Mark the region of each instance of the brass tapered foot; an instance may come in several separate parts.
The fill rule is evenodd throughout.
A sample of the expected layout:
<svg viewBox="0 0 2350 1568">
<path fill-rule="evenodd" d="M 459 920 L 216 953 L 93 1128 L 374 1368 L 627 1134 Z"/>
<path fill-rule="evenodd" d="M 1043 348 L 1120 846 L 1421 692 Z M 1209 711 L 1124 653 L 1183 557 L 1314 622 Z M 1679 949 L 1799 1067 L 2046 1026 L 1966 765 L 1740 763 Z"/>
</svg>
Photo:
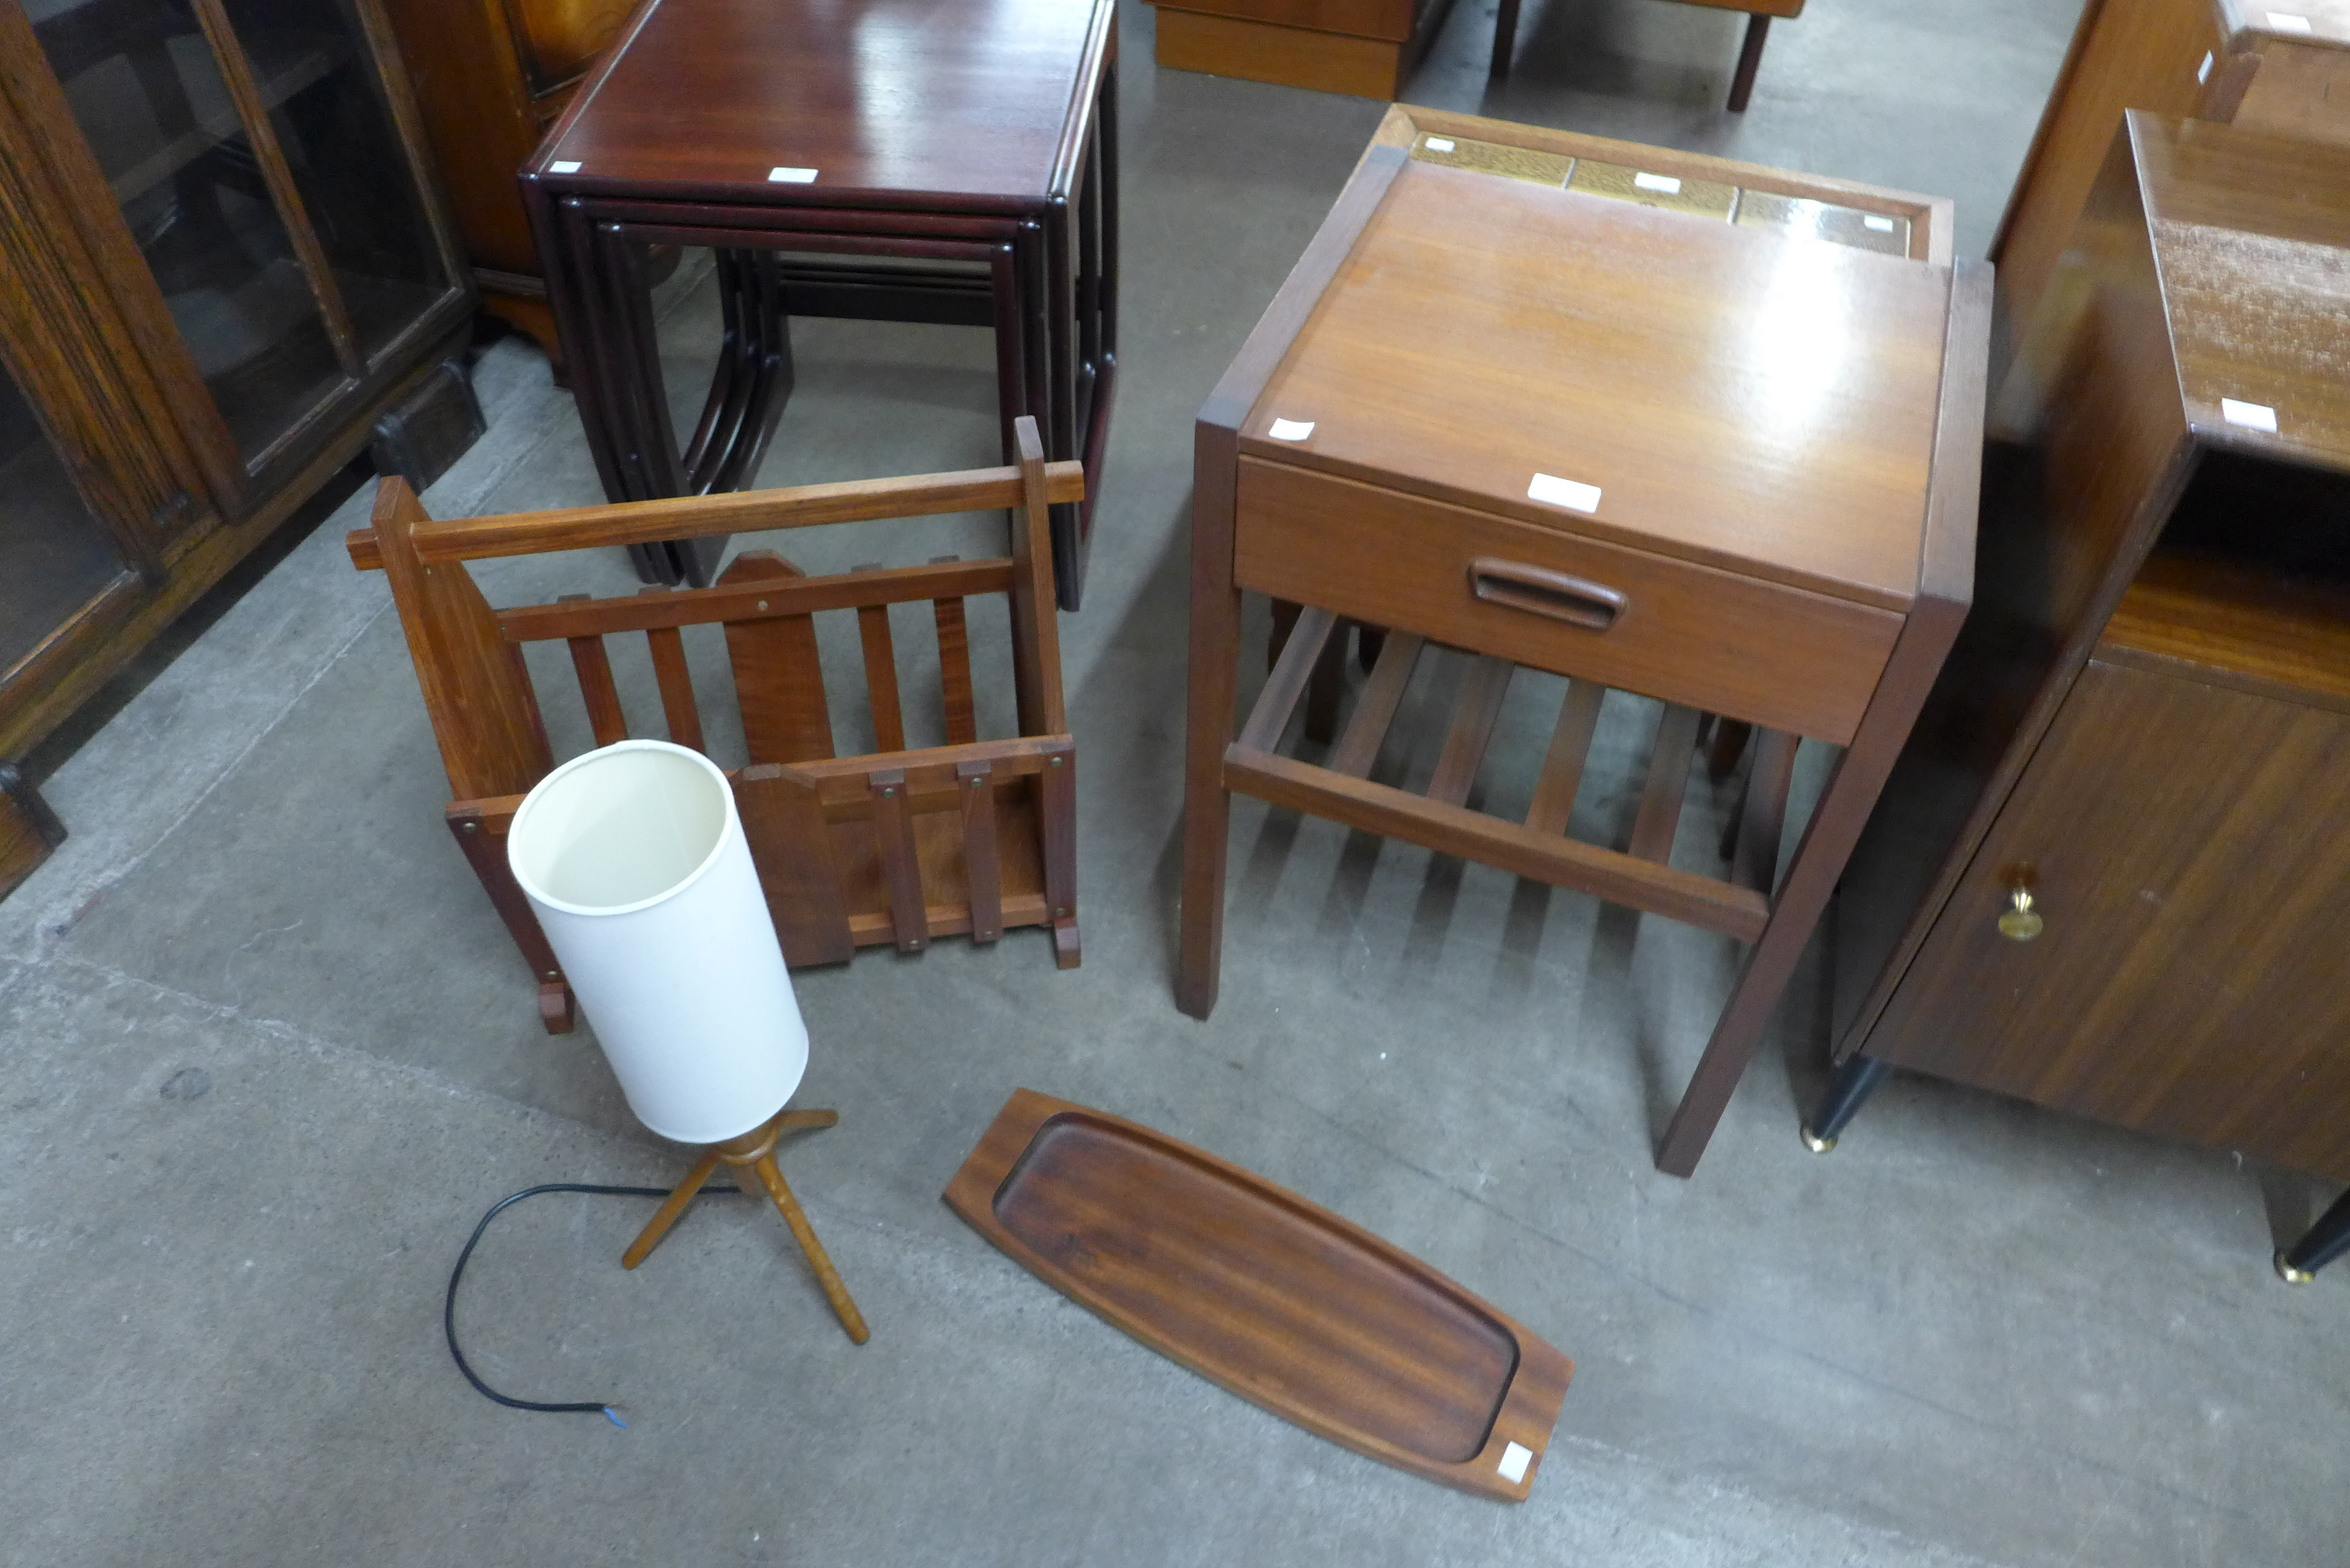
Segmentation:
<svg viewBox="0 0 2350 1568">
<path fill-rule="evenodd" d="M 2286 1251 L 2280 1249 L 2273 1255 L 2273 1266 L 2279 1277 L 2287 1283 L 2296 1285 L 2306 1284 L 2314 1281 L 2314 1272 L 2295 1267 L 2290 1261 Z"/>
<path fill-rule="evenodd" d="M 1815 1155 L 1824 1155 L 1834 1150 L 1837 1145 L 1837 1137 L 1834 1136 L 1820 1136 L 1806 1123 L 1800 1127 L 1801 1137 L 1805 1147 Z"/>
</svg>

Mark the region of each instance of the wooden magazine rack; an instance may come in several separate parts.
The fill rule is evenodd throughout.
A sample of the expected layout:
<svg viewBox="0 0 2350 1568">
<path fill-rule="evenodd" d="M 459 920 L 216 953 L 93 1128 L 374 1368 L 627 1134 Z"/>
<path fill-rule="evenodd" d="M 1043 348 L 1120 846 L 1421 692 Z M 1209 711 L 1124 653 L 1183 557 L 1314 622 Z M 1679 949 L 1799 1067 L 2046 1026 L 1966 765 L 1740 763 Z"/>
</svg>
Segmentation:
<svg viewBox="0 0 2350 1568">
<path fill-rule="evenodd" d="M 597 745 L 629 736 L 604 639 L 619 632 L 646 636 L 670 740 L 701 751 L 702 732 L 680 628 L 723 625 L 750 763 L 732 774 L 739 812 L 788 963 L 846 962 L 858 946 L 889 941 L 910 952 L 950 933 L 991 942 L 1013 926 L 1048 927 L 1060 968 L 1080 961 L 1075 878 L 1075 748 L 1065 722 L 1048 508 L 1082 500 L 1086 479 L 1078 462 L 1045 462 L 1034 419 L 1015 424 L 1017 466 L 436 523 L 399 478 L 381 481 L 371 525 L 348 537 L 353 563 L 388 576 L 453 794 L 446 815 L 452 832 L 539 981 L 541 1016 L 551 1033 L 572 1027 L 573 1000 L 552 950 L 506 864 L 504 837 L 524 794 L 555 765 L 521 645 L 556 639 L 567 642 Z M 807 576 L 772 552 L 744 552 L 712 587 L 494 609 L 463 565 L 468 560 L 995 508 L 1012 511 L 1008 556 Z M 888 607 L 928 600 L 937 627 L 947 744 L 907 751 Z M 858 616 L 878 752 L 837 757 L 812 617 L 848 609 Z M 1008 599 L 1018 731 L 1016 738 L 981 742 L 976 732 L 964 600 L 998 592 Z"/>
</svg>

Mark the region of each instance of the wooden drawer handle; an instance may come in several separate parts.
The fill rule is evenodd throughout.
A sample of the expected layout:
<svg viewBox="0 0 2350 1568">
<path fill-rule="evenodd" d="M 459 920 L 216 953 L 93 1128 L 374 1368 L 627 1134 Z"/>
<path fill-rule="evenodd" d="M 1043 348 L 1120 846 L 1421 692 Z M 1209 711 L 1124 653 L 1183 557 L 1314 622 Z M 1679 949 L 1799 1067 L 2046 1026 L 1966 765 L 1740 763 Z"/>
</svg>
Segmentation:
<svg viewBox="0 0 2350 1568">
<path fill-rule="evenodd" d="M 1467 568 L 1471 593 L 1480 600 L 1550 618 L 1598 632 L 1609 629 L 1629 604 L 1624 593 L 1601 585 L 1548 569 L 1492 557 L 1476 557 Z"/>
</svg>

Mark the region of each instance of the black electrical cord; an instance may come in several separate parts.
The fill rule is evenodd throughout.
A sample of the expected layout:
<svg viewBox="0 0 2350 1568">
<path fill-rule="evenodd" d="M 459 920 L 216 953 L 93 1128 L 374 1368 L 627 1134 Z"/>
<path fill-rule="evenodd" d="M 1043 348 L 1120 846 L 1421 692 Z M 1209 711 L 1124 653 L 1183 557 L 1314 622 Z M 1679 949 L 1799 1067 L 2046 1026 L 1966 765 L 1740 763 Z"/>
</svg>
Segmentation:
<svg viewBox="0 0 2350 1568">
<path fill-rule="evenodd" d="M 610 1404 L 599 1402 L 542 1402 L 512 1397 L 489 1386 L 471 1367 L 459 1345 L 454 1325 L 454 1310 L 459 1284 L 469 1260 L 493 1220 L 504 1210 L 525 1198 L 547 1192 L 567 1192 L 667 1199 L 671 1194 L 667 1189 L 554 1182 L 524 1189 L 501 1199 L 484 1215 L 460 1254 L 450 1277 L 444 1305 L 444 1329 L 450 1351 L 459 1370 L 477 1391 L 502 1406 L 523 1410 L 556 1413 L 599 1413 L 621 1428 L 627 1427 Z M 702 1193 L 732 1193 L 743 1190 L 735 1187 L 703 1187 Z"/>
</svg>

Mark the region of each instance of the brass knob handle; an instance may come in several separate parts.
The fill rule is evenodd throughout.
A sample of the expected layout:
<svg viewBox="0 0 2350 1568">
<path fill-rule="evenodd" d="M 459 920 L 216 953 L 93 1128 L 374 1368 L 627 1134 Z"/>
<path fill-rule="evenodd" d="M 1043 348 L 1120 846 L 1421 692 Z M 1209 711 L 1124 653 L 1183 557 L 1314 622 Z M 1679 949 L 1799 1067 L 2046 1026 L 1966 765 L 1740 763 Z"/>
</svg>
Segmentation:
<svg viewBox="0 0 2350 1568">
<path fill-rule="evenodd" d="M 2044 928 L 2043 919 L 2034 907 L 2033 896 L 2028 887 L 2017 886 L 2010 890 L 2010 907 L 1999 916 L 1997 925 L 2002 935 L 2013 941 L 2028 942 L 2039 936 Z"/>
</svg>

